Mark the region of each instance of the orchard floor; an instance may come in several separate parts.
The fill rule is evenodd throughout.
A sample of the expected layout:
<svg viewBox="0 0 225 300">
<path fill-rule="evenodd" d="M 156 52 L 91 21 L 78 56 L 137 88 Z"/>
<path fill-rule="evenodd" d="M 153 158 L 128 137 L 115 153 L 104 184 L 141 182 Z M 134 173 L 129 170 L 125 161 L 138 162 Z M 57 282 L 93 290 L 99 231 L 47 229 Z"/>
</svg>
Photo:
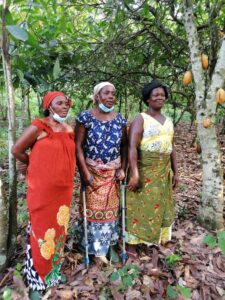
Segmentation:
<svg viewBox="0 0 225 300">
<path fill-rule="evenodd" d="M 118 300 L 123 299 L 129 300 L 134 299 L 150 299 L 154 300 L 171 299 L 216 300 L 225 299 L 225 255 L 221 253 L 220 249 L 217 245 L 211 249 L 203 243 L 203 239 L 209 232 L 200 226 L 197 220 L 197 216 L 201 193 L 201 171 L 200 156 L 196 152 L 194 145 L 195 128 L 187 124 L 179 124 L 176 129 L 175 139 L 180 179 L 179 187 L 174 194 L 177 216 L 173 229 L 172 241 L 164 246 L 155 246 L 147 247 L 143 245 L 138 246 L 139 259 L 134 261 L 128 259 L 126 263 L 128 270 L 120 264 L 100 267 L 91 262 L 88 271 L 82 262 L 82 256 L 76 249 L 74 241 L 73 230 L 77 214 L 77 205 L 73 205 L 71 213 L 71 224 L 65 250 L 65 259 L 63 265 L 63 270 L 67 277 L 67 283 L 55 288 L 48 290 L 42 299 L 114 299 Z M 18 237 L 18 245 L 11 266 L 0 278 L 1 297 L 4 290 L 8 288 L 8 292 L 13 297 L 8 299 L 28 299 L 27 291 L 20 276 L 20 269 L 23 262 L 25 251 L 25 232 L 26 222 L 21 220 Z M 223 163 L 225 166 L 225 141 L 224 136 L 220 136 L 223 158 Z M 75 184 L 76 185 L 74 203 L 78 198 L 79 179 L 77 178 Z M 122 281 L 116 277 L 115 270 L 123 270 Z M 139 269 L 139 275 L 136 274 Z"/>
</svg>

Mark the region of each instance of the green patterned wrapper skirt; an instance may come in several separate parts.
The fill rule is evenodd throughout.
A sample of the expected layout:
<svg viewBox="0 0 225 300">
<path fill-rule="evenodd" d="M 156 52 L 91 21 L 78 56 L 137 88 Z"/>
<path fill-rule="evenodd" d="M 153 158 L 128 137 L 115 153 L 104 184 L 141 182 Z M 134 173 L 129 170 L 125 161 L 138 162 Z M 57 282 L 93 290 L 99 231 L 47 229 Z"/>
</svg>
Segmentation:
<svg viewBox="0 0 225 300">
<path fill-rule="evenodd" d="M 159 153 L 146 151 L 141 151 L 139 155 L 138 166 L 140 178 L 140 184 L 139 189 L 135 192 L 126 191 L 126 231 L 144 241 L 157 244 L 159 241 L 161 229 L 163 227 L 169 227 L 173 223 L 175 215 L 174 206 L 174 202 L 172 198 L 172 186 L 171 167 L 170 154 Z"/>
</svg>

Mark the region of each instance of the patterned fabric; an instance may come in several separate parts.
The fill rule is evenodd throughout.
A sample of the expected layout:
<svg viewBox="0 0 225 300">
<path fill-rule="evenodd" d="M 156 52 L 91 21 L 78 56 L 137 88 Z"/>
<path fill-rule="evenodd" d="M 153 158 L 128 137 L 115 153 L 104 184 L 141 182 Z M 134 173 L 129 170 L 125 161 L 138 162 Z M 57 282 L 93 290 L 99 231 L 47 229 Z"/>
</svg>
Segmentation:
<svg viewBox="0 0 225 300">
<path fill-rule="evenodd" d="M 100 160 L 105 164 L 116 159 L 120 156 L 120 149 L 122 133 L 122 129 L 126 124 L 126 120 L 119 112 L 114 119 L 110 121 L 102 121 L 98 120 L 92 115 L 90 111 L 83 111 L 77 118 L 77 122 L 83 124 L 87 130 L 87 134 L 86 139 L 84 146 L 84 152 L 86 157 L 91 159 L 95 161 Z"/>
<path fill-rule="evenodd" d="M 30 233 L 31 229 L 31 225 L 30 222 L 29 222 L 27 230 L 27 239 L 26 258 L 24 270 L 25 280 L 27 284 L 31 289 L 41 291 L 41 290 L 45 290 L 47 287 L 42 280 L 36 271 L 34 267 L 33 262 L 31 251 L 31 248 L 29 240 Z"/>
<path fill-rule="evenodd" d="M 120 151 L 122 135 L 122 130 L 126 125 L 126 120 L 121 114 L 117 114 L 115 118 L 110 121 L 102 121 L 98 120 L 92 115 L 90 111 L 83 111 L 78 117 L 76 121 L 84 125 L 87 131 L 86 136 L 86 140 L 84 146 L 84 152 L 88 168 L 94 178 L 94 188 L 88 186 L 86 191 L 87 213 L 87 228 L 89 253 L 99 256 L 106 255 L 111 244 L 116 244 L 118 237 L 118 220 L 119 198 L 119 185 L 117 181 L 115 181 L 115 171 L 121 167 L 120 155 Z M 76 229 L 79 243 L 84 245 L 83 235 L 83 225 L 82 210 L 78 222 L 79 226 Z"/>
<path fill-rule="evenodd" d="M 142 116 L 144 120 L 143 129 L 143 136 L 140 145 L 140 149 L 144 151 L 156 152 L 161 153 L 171 153 L 172 151 L 172 143 L 174 130 L 172 121 L 168 118 L 167 117 L 163 125 L 159 123 L 156 119 L 145 113 L 141 113 Z"/>
<path fill-rule="evenodd" d="M 168 227 L 165 227 L 161 228 L 160 235 L 159 239 L 158 244 L 163 243 L 164 243 L 171 240 L 172 234 L 172 226 Z M 132 233 L 125 232 L 125 236 L 126 242 L 130 244 L 135 245 L 143 243 L 149 246 L 153 244 L 154 243 L 150 243 L 143 240 L 134 235 L 130 234 Z"/>
<path fill-rule="evenodd" d="M 93 186 L 86 186 L 86 213 L 88 221 L 101 222 L 115 221 L 118 217 L 119 203 L 119 188 L 118 184 L 115 179 L 116 170 L 120 164 L 117 159 L 113 165 L 113 160 L 110 165 L 111 169 L 108 165 L 101 168 L 98 166 L 98 162 L 94 167 L 93 162 L 91 165 L 87 164 L 89 170 L 94 179 Z"/>
<path fill-rule="evenodd" d="M 142 153 L 142 157 L 138 163 L 141 187 L 136 193 L 127 191 L 127 199 L 126 203 L 127 211 L 127 231 L 145 241 L 150 242 L 157 243 L 159 242 L 161 227 L 167 227 L 171 225 L 174 219 L 174 206 L 172 198 L 172 189 L 170 171 L 170 154 L 161 154 L 148 152 Z"/>
<path fill-rule="evenodd" d="M 100 223 L 102 222 L 87 222 L 88 240 L 88 253 L 97 256 L 105 256 L 108 252 L 109 247 L 116 244 L 118 240 L 118 220 L 110 222 L 108 222 Z M 76 234 L 80 244 L 85 249 L 84 228 L 82 219 L 79 219 L 78 223 L 76 225 Z"/>
<path fill-rule="evenodd" d="M 44 283 L 41 278 L 38 274 L 34 267 L 33 262 L 31 250 L 31 247 L 29 241 L 30 234 L 31 230 L 31 226 L 30 222 L 29 222 L 27 230 L 27 239 L 26 258 L 24 270 L 25 280 L 28 286 L 33 290 L 43 291 L 44 290 L 48 287 L 47 284 Z M 58 285 L 61 281 L 61 277 L 59 274 L 54 280 L 52 277 L 50 284 L 50 286 L 54 286 Z"/>
<path fill-rule="evenodd" d="M 70 206 L 73 190 L 73 181 L 75 166 L 75 155 L 74 134 L 66 132 L 54 132 L 43 120 L 39 119 L 32 122 L 32 125 L 38 127 L 39 132 L 46 131 L 46 136 L 37 140 L 32 149 L 29 160 L 29 164 L 27 172 L 27 182 L 28 186 L 27 193 L 27 203 L 31 226 L 29 237 L 27 256 L 27 261 L 25 271 L 28 283 L 31 283 L 32 288 L 36 285 L 39 290 L 44 287 L 54 286 L 60 279 L 60 269 L 62 262 L 64 245 L 68 226 Z M 33 269 L 39 275 L 34 275 Z M 39 284 L 41 279 L 43 286 Z"/>
<path fill-rule="evenodd" d="M 128 243 L 132 244 L 143 243 L 157 243 L 171 239 L 171 225 L 174 219 L 174 203 L 172 199 L 172 191 L 171 170 L 170 155 L 172 151 L 173 129 L 173 124 L 167 117 L 163 125 L 146 113 L 141 113 L 144 120 L 143 129 L 143 137 L 140 144 L 140 149 L 139 153 L 138 166 L 140 178 L 140 187 L 138 191 L 134 192 L 127 191 L 126 200 L 127 214 L 126 212 L 127 226 L 126 239 Z"/>
</svg>

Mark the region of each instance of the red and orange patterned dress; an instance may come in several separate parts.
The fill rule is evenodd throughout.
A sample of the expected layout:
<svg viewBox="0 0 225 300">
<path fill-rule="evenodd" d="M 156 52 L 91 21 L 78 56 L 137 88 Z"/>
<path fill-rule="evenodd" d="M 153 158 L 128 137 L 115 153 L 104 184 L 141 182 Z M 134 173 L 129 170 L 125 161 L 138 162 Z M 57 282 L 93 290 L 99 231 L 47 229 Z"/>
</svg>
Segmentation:
<svg viewBox="0 0 225 300">
<path fill-rule="evenodd" d="M 69 219 L 70 206 L 73 192 L 73 182 L 75 166 L 75 153 L 74 132 L 55 132 L 46 124 L 41 119 L 37 119 L 31 123 L 38 128 L 40 132 L 44 131 L 46 136 L 37 140 L 32 149 L 29 159 L 29 164 L 27 172 L 27 203 L 30 221 L 28 229 L 28 240 L 26 264 L 24 270 L 29 287 L 35 290 L 43 290 L 47 287 L 57 285 L 60 281 L 60 269 L 62 262 L 62 257 Z"/>
</svg>

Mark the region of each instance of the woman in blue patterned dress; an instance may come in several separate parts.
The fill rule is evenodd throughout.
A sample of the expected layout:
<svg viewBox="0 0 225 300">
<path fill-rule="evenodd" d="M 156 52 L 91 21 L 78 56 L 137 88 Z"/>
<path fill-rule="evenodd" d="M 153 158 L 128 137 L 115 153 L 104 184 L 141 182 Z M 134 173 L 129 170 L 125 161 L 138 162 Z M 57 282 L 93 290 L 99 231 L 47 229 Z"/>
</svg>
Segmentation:
<svg viewBox="0 0 225 300">
<path fill-rule="evenodd" d="M 114 105 L 116 101 L 115 95 L 116 91 L 114 85 L 108 82 L 102 82 L 94 87 L 93 99 L 95 106 L 93 109 L 84 111 L 76 118 L 76 141 L 77 161 L 82 181 L 86 187 L 86 207 L 88 239 L 88 248 L 89 254 L 93 254 L 97 260 L 107 263 L 106 256 L 110 246 L 115 245 L 118 239 L 118 223 L 119 201 L 119 182 L 125 178 L 127 147 L 126 119 L 119 113 L 114 112 Z M 77 231 L 80 242 L 84 246 L 84 239 L 82 217 L 78 223 Z"/>
</svg>

